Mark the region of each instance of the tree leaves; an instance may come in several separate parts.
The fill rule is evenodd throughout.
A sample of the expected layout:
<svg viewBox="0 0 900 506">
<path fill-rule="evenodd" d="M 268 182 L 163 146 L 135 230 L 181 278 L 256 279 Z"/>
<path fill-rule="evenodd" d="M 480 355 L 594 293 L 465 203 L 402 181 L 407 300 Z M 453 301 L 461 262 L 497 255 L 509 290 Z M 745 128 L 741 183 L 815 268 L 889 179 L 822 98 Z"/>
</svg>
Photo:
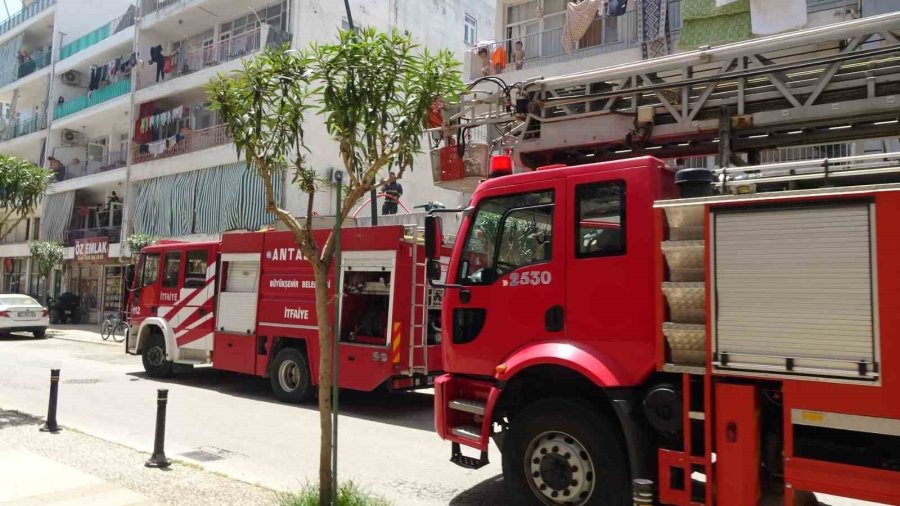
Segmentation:
<svg viewBox="0 0 900 506">
<path fill-rule="evenodd" d="M 4 220 L 13 215 L 26 216 L 32 213 L 39 203 L 49 184 L 52 173 L 48 170 L 24 160 L 11 156 L 0 154 L 0 210 L 4 211 L 1 216 Z"/>
<path fill-rule="evenodd" d="M 47 276 L 56 266 L 61 264 L 64 258 L 64 246 L 56 242 L 50 241 L 34 241 L 29 244 L 29 249 L 32 261 L 36 263 L 37 269 L 41 276 Z"/>
</svg>

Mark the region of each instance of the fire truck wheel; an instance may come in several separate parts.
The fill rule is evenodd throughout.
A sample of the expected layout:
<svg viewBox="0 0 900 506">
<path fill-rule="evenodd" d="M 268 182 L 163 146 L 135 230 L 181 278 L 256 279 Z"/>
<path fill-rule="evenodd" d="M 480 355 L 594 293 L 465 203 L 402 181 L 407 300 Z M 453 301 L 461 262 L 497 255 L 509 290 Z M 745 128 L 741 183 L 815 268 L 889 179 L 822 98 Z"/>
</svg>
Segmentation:
<svg viewBox="0 0 900 506">
<path fill-rule="evenodd" d="M 166 360 L 165 340 L 162 334 L 158 333 L 152 333 L 148 338 L 147 344 L 143 346 L 142 355 L 142 360 L 144 369 L 151 377 L 158 378 L 164 378 L 172 375 L 173 366 L 173 362 Z"/>
<path fill-rule="evenodd" d="M 587 402 L 574 399 L 545 399 L 530 405 L 512 419 L 502 455 L 503 475 L 512 504 L 546 505 L 569 504 L 587 506 L 626 506 L 632 504 L 628 461 L 619 429 L 595 406 Z"/>
<path fill-rule="evenodd" d="M 312 397 L 313 389 L 311 383 L 309 368 L 306 356 L 298 350 L 293 348 L 284 348 L 277 354 L 270 372 L 270 378 L 272 389 L 276 398 L 284 402 L 295 403 L 303 403 Z"/>
</svg>

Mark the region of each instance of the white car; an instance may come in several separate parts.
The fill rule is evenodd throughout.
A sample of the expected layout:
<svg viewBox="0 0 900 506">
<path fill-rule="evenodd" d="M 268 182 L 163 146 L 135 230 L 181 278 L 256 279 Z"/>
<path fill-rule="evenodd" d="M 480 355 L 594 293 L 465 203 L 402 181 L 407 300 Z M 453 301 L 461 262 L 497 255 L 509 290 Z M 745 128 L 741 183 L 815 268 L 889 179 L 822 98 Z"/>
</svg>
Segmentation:
<svg viewBox="0 0 900 506">
<path fill-rule="evenodd" d="M 0 294 L 0 333 L 19 332 L 30 332 L 37 338 L 44 338 L 49 324 L 48 310 L 37 301 L 31 297 L 19 294 Z"/>
</svg>

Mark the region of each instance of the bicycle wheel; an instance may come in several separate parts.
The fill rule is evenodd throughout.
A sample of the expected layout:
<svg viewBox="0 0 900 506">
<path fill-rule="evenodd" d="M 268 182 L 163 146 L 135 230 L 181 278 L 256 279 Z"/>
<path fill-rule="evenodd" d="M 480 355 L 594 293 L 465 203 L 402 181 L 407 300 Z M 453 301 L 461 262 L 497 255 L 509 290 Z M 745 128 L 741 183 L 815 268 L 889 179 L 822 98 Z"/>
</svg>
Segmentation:
<svg viewBox="0 0 900 506">
<path fill-rule="evenodd" d="M 111 335 L 112 335 L 113 331 L 112 323 L 108 320 L 104 320 L 101 326 L 100 333 L 101 337 L 104 341 L 108 340 Z"/>
<path fill-rule="evenodd" d="M 125 339 L 128 328 L 128 324 L 124 321 L 119 321 L 111 333 L 112 337 L 115 342 L 121 342 Z"/>
</svg>

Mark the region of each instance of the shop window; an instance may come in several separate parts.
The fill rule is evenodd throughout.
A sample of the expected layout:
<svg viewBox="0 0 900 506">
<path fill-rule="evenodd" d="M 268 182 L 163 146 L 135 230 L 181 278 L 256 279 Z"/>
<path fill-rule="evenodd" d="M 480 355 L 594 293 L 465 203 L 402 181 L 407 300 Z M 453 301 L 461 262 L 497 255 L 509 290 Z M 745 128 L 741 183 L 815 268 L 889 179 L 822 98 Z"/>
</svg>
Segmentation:
<svg viewBox="0 0 900 506">
<path fill-rule="evenodd" d="M 179 284 L 179 276 L 181 264 L 181 252 L 168 252 L 165 256 L 163 288 L 176 288 Z"/>
<path fill-rule="evenodd" d="M 206 286 L 206 274 L 208 263 L 208 250 L 195 250 L 186 252 L 186 264 L 184 284 L 184 288 L 194 288 Z"/>
<path fill-rule="evenodd" d="M 577 258 L 598 257 L 624 254 L 626 250 L 625 233 L 625 182 L 617 181 L 580 185 L 576 186 L 575 223 L 577 231 L 575 249 Z"/>
</svg>

